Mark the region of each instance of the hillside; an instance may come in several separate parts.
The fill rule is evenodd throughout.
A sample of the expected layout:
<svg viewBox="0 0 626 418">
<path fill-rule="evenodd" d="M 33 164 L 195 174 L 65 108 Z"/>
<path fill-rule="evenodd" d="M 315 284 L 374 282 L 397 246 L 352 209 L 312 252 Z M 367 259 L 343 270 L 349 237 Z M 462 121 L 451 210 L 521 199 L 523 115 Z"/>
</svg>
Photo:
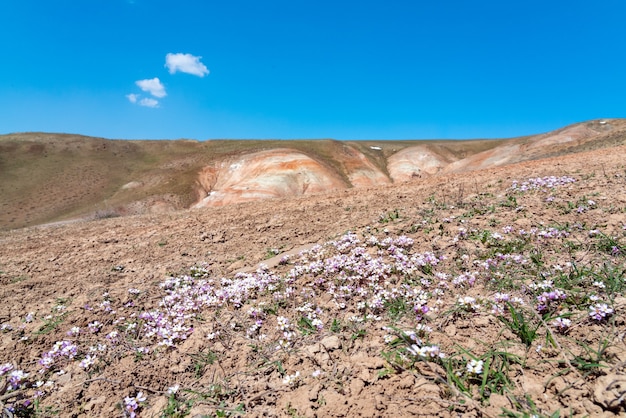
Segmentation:
<svg viewBox="0 0 626 418">
<path fill-rule="evenodd" d="M 112 140 L 71 135 L 36 133 L 0 135 L 0 230 L 81 218 L 99 218 L 147 213 L 171 212 L 192 207 L 219 206 L 268 198 L 294 197 L 327 191 L 369 187 L 419 179 L 450 172 L 460 172 L 618 145 L 626 143 L 626 121 L 617 119 L 581 123 L 541 135 L 503 140 L 461 141 L 285 141 L 136 141 Z"/>
<path fill-rule="evenodd" d="M 0 407 L 19 416 L 264 417 L 442 416 L 507 417 L 623 416 L 626 411 L 626 346 L 623 333 L 626 326 L 626 171 L 623 120 L 583 124 L 536 137 L 481 143 L 473 150 L 456 143 L 320 143 L 319 155 L 302 143 L 289 143 L 299 154 L 290 161 L 307 162 L 308 176 L 338 185 L 328 190 L 278 193 L 275 198 L 185 210 L 38 226 L 0 231 Z M 154 190 L 173 194 L 174 186 L 162 180 L 174 171 L 191 183 L 202 173 L 208 183 L 199 185 L 225 202 L 229 187 L 238 192 L 237 184 L 266 184 L 263 178 L 248 177 L 236 167 L 224 178 L 219 164 L 196 160 L 191 150 L 214 146 L 180 141 L 148 144 L 161 149 L 158 158 L 146 151 L 147 143 L 68 138 L 50 157 L 61 159 L 70 142 L 89 154 L 120 155 L 117 178 L 84 177 L 106 192 L 93 192 L 94 206 L 103 195 L 122 203 L 124 192 L 148 201 Z M 224 143 L 219 159 L 229 166 L 240 161 L 260 169 L 271 160 L 289 167 L 273 142 L 266 149 L 247 143 Z M 440 156 L 440 164 L 421 165 L 423 148 Z M 47 199 L 45 189 L 28 195 L 30 205 L 37 206 Z M 393 174 L 417 169 L 423 170 L 393 183 Z M 191 188 L 185 206 L 205 199 Z M 61 189 L 39 172 L 37 179 L 61 193 Z M 348 188 L 352 178 L 377 180 Z M 351 158 L 330 160 L 343 148 Z M 132 179 L 143 185 L 118 189 Z M 94 160 L 93 174 L 107 165 Z M 122 145 L 138 162 L 120 154 Z M 354 167 L 370 170 L 359 178 Z"/>
</svg>

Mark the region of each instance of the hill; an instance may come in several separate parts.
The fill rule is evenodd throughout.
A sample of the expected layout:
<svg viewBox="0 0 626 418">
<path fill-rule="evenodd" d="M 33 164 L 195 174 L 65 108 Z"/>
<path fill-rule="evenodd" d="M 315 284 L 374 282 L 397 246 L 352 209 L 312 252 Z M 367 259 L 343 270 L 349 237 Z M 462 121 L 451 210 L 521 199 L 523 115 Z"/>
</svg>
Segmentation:
<svg viewBox="0 0 626 418">
<path fill-rule="evenodd" d="M 366 187 L 394 183 L 451 172 L 460 172 L 617 145 L 626 143 L 626 121 L 618 119 L 580 123 L 546 134 L 503 140 L 459 141 L 335 141 L 331 140 L 299 141 L 143 141 L 110 140 L 72 135 L 36 133 L 0 135 L 0 230 L 81 218 L 109 217 L 146 213 L 167 212 L 194 207 L 218 206 L 267 198 L 308 195 L 324 191 Z"/>
<path fill-rule="evenodd" d="M 419 173 L 408 180 L 327 190 L 217 206 L 52 224 L 0 231 L 0 407 L 7 416 L 105 416 L 177 417 L 226 416 L 265 417 L 414 416 L 617 416 L 626 413 L 626 345 L 623 338 L 626 325 L 626 168 L 623 157 L 626 150 L 613 127 L 594 140 L 574 137 L 570 127 L 552 134 L 506 141 L 479 150 L 447 149 L 438 153 L 449 164 L 430 175 Z M 394 154 L 405 165 L 411 148 L 423 143 L 383 151 L 384 160 L 367 159 L 373 167 L 390 167 Z M 243 151 L 239 162 L 263 152 L 280 161 L 273 149 Z M 473 157 L 475 170 L 449 165 Z M 374 152 L 379 145 L 360 143 L 360 153 Z M 604 127 L 584 124 L 571 128 L 601 132 Z M 540 159 L 536 153 L 540 147 L 554 155 Z M 172 141 L 162 147 L 189 146 Z M 514 147 L 523 155 L 505 153 Z M 329 178 L 346 182 L 349 176 Z"/>
</svg>

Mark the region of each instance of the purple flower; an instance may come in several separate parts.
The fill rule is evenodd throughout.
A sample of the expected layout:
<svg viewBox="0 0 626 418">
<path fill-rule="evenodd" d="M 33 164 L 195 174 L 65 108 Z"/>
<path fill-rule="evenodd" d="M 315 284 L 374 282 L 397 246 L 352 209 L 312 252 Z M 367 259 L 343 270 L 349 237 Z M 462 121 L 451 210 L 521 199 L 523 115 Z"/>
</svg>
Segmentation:
<svg viewBox="0 0 626 418">
<path fill-rule="evenodd" d="M 567 330 L 571 325 L 571 320 L 570 320 L 566 318 L 557 317 L 552 323 L 552 325 L 556 327 L 560 332 L 563 332 Z"/>
<path fill-rule="evenodd" d="M 608 305 L 604 303 L 598 303 L 589 307 L 589 316 L 593 319 L 597 321 L 601 321 L 605 318 L 611 315 L 614 311 L 612 308 L 608 307 Z"/>
<path fill-rule="evenodd" d="M 9 372 L 9 371 L 13 370 L 13 365 L 9 363 L 5 363 L 5 364 L 0 365 L 0 376 L 2 376 Z"/>
<path fill-rule="evenodd" d="M 142 392 L 138 392 L 135 397 L 128 397 L 124 398 L 124 408 L 130 418 L 134 418 L 137 416 L 136 412 L 140 407 L 139 403 L 144 402 L 146 399 Z"/>
</svg>

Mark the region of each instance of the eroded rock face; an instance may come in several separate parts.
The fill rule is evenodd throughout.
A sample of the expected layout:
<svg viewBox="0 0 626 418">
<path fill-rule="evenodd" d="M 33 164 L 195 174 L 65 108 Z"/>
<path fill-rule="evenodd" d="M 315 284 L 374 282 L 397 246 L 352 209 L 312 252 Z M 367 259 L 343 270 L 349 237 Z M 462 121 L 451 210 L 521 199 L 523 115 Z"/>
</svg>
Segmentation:
<svg viewBox="0 0 626 418">
<path fill-rule="evenodd" d="M 485 151 L 477 152 L 460 160 L 447 145 L 425 143 L 401 149 L 388 157 L 383 163 L 387 166 L 380 169 L 381 161 L 375 163 L 356 148 L 347 144 L 333 149 L 332 162 L 314 158 L 302 152 L 291 149 L 276 149 L 257 152 L 224 161 L 214 162 L 200 171 L 198 178 L 198 199 L 194 207 L 219 206 L 275 197 L 297 196 L 353 187 L 369 187 L 426 178 L 442 173 L 464 172 L 489 168 L 536 159 L 546 155 L 555 155 L 594 140 L 597 136 L 614 129 L 611 122 L 572 125 L 563 129 L 544 134 L 510 140 Z M 371 148 L 381 150 L 380 146 Z"/>
<path fill-rule="evenodd" d="M 222 206 L 227 204 L 251 201 L 275 197 L 298 196 L 307 194 L 346 188 L 347 184 L 329 168 L 302 153 L 287 149 L 275 149 L 246 155 L 238 159 L 219 163 L 217 166 L 205 168 L 200 175 L 199 181 L 206 195 L 194 207 Z"/>
<path fill-rule="evenodd" d="M 533 141 L 526 146 L 527 150 L 539 150 L 543 152 L 546 148 L 557 147 L 566 144 L 583 142 L 596 136 L 600 133 L 598 128 L 603 127 L 605 125 L 596 126 L 595 129 L 587 125 L 579 124 L 578 125 L 570 126 L 560 130 L 535 137 Z"/>
<path fill-rule="evenodd" d="M 506 144 L 451 163 L 444 168 L 443 172 L 459 172 L 483 169 L 521 161 L 520 150 L 520 145 L 516 144 Z"/>
<path fill-rule="evenodd" d="M 513 139 L 504 144 L 486 151 L 481 152 L 450 164 L 443 170 L 446 172 L 459 172 L 482 169 L 536 159 L 567 152 L 569 148 L 582 145 L 595 139 L 612 128 L 611 123 L 582 124 L 574 125 L 552 132 L 520 139 Z"/>
<path fill-rule="evenodd" d="M 353 187 L 366 187 L 385 184 L 390 184 L 391 180 L 369 160 L 360 152 L 349 146 L 345 146 L 341 157 L 344 168 L 350 182 Z"/>
<path fill-rule="evenodd" d="M 417 178 L 429 177 L 440 171 L 454 160 L 452 156 L 436 152 L 424 146 L 413 146 L 402 150 L 389 157 L 388 162 L 388 170 L 394 182 L 402 182 Z"/>
</svg>

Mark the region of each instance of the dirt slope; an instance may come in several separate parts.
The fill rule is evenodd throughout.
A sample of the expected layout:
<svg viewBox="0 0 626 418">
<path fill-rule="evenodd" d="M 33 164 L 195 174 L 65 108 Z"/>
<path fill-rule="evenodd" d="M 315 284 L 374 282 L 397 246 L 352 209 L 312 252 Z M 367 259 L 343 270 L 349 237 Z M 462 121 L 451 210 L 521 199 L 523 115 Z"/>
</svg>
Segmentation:
<svg viewBox="0 0 626 418">
<path fill-rule="evenodd" d="M 176 411 L 193 416 L 285 417 L 290 416 L 497 416 L 507 410 L 520 416 L 612 416 L 626 413 L 623 397 L 626 357 L 623 331 L 626 323 L 623 292 L 626 213 L 624 146 L 461 173 L 452 173 L 376 187 L 366 187 L 161 214 L 148 214 L 0 232 L 0 365 L 23 389 L 2 390 L 4 407 L 17 407 L 40 391 L 36 416 L 121 416 L 124 407 L 142 417 L 173 416 Z M 357 292 L 349 299 L 348 288 L 332 287 L 315 296 L 325 277 L 314 275 L 355 254 L 360 259 L 404 254 L 405 248 L 417 259 L 432 253 L 439 261 L 396 282 L 396 275 L 389 275 L 389 296 L 410 284 L 413 290 L 423 289 L 429 311 L 416 317 L 413 304 L 403 309 L 403 299 L 389 299 L 384 311 L 359 311 Z M 244 288 L 220 294 L 228 303 L 218 308 L 205 307 L 192 314 L 193 332 L 168 348 L 147 335 L 147 314 L 168 306 L 166 277 L 187 275 L 191 266 L 202 266 L 209 287 L 219 288 L 247 279 L 236 272 L 255 272 L 262 261 L 271 265 L 272 271 L 251 274 L 247 283 L 272 283 L 273 274 L 286 279 L 273 290 L 250 294 Z M 527 275 L 561 284 L 569 296 L 551 307 L 574 324 L 562 334 L 547 318 L 544 326 L 531 316 L 542 290 L 531 291 L 526 283 L 507 282 Z M 541 335 L 527 346 L 500 318 L 488 301 L 505 292 L 525 300 L 524 314 Z M 570 177 L 576 181 L 550 191 L 510 192 L 513 184 L 545 176 Z M 595 292 L 615 310 L 608 318 L 598 322 L 589 317 L 587 296 Z M 413 357 L 411 343 L 440 348 L 449 360 Z M 488 389 L 467 370 L 472 358 L 483 362 Z M 362 267 L 357 263 L 333 272 L 332 277 L 356 277 Z M 364 243 L 376 236 L 379 243 L 362 251 L 345 232 L 353 231 Z M 501 252 L 541 260 L 496 267 L 508 259 Z M 415 341 L 401 333 L 385 342 L 393 331 L 382 326 L 422 333 Z M 319 330 L 303 319 L 306 313 L 323 321 Z M 497 238 L 508 225 L 517 236 L 534 238 Z M 47 354 L 55 365 L 38 373 Z M 291 268 L 305 275 L 290 283 Z M 56 341 L 64 341 L 66 352 L 54 351 Z M 287 338 L 288 348 L 276 349 L 279 338 Z M 469 385 L 469 396 L 450 379 Z M 293 259 L 284 264 L 279 259 L 291 251 Z M 570 238 L 544 235 L 556 232 L 571 234 Z M 170 395 L 166 391 L 177 384 L 180 391 Z M 382 241 L 394 239 L 394 250 Z M 253 330 L 256 322 L 261 321 L 260 334 Z M 17 370 L 29 375 L 17 378 Z"/>
<path fill-rule="evenodd" d="M 582 150 L 598 149 L 607 146 L 615 145 L 624 143 L 623 135 L 626 128 L 626 122 L 620 118 L 615 120 L 601 120 L 573 125 L 553 132 L 524 138 L 510 140 L 499 146 L 452 163 L 443 169 L 447 172 L 460 172 L 497 166 L 518 162 L 561 155 Z"/>
</svg>

